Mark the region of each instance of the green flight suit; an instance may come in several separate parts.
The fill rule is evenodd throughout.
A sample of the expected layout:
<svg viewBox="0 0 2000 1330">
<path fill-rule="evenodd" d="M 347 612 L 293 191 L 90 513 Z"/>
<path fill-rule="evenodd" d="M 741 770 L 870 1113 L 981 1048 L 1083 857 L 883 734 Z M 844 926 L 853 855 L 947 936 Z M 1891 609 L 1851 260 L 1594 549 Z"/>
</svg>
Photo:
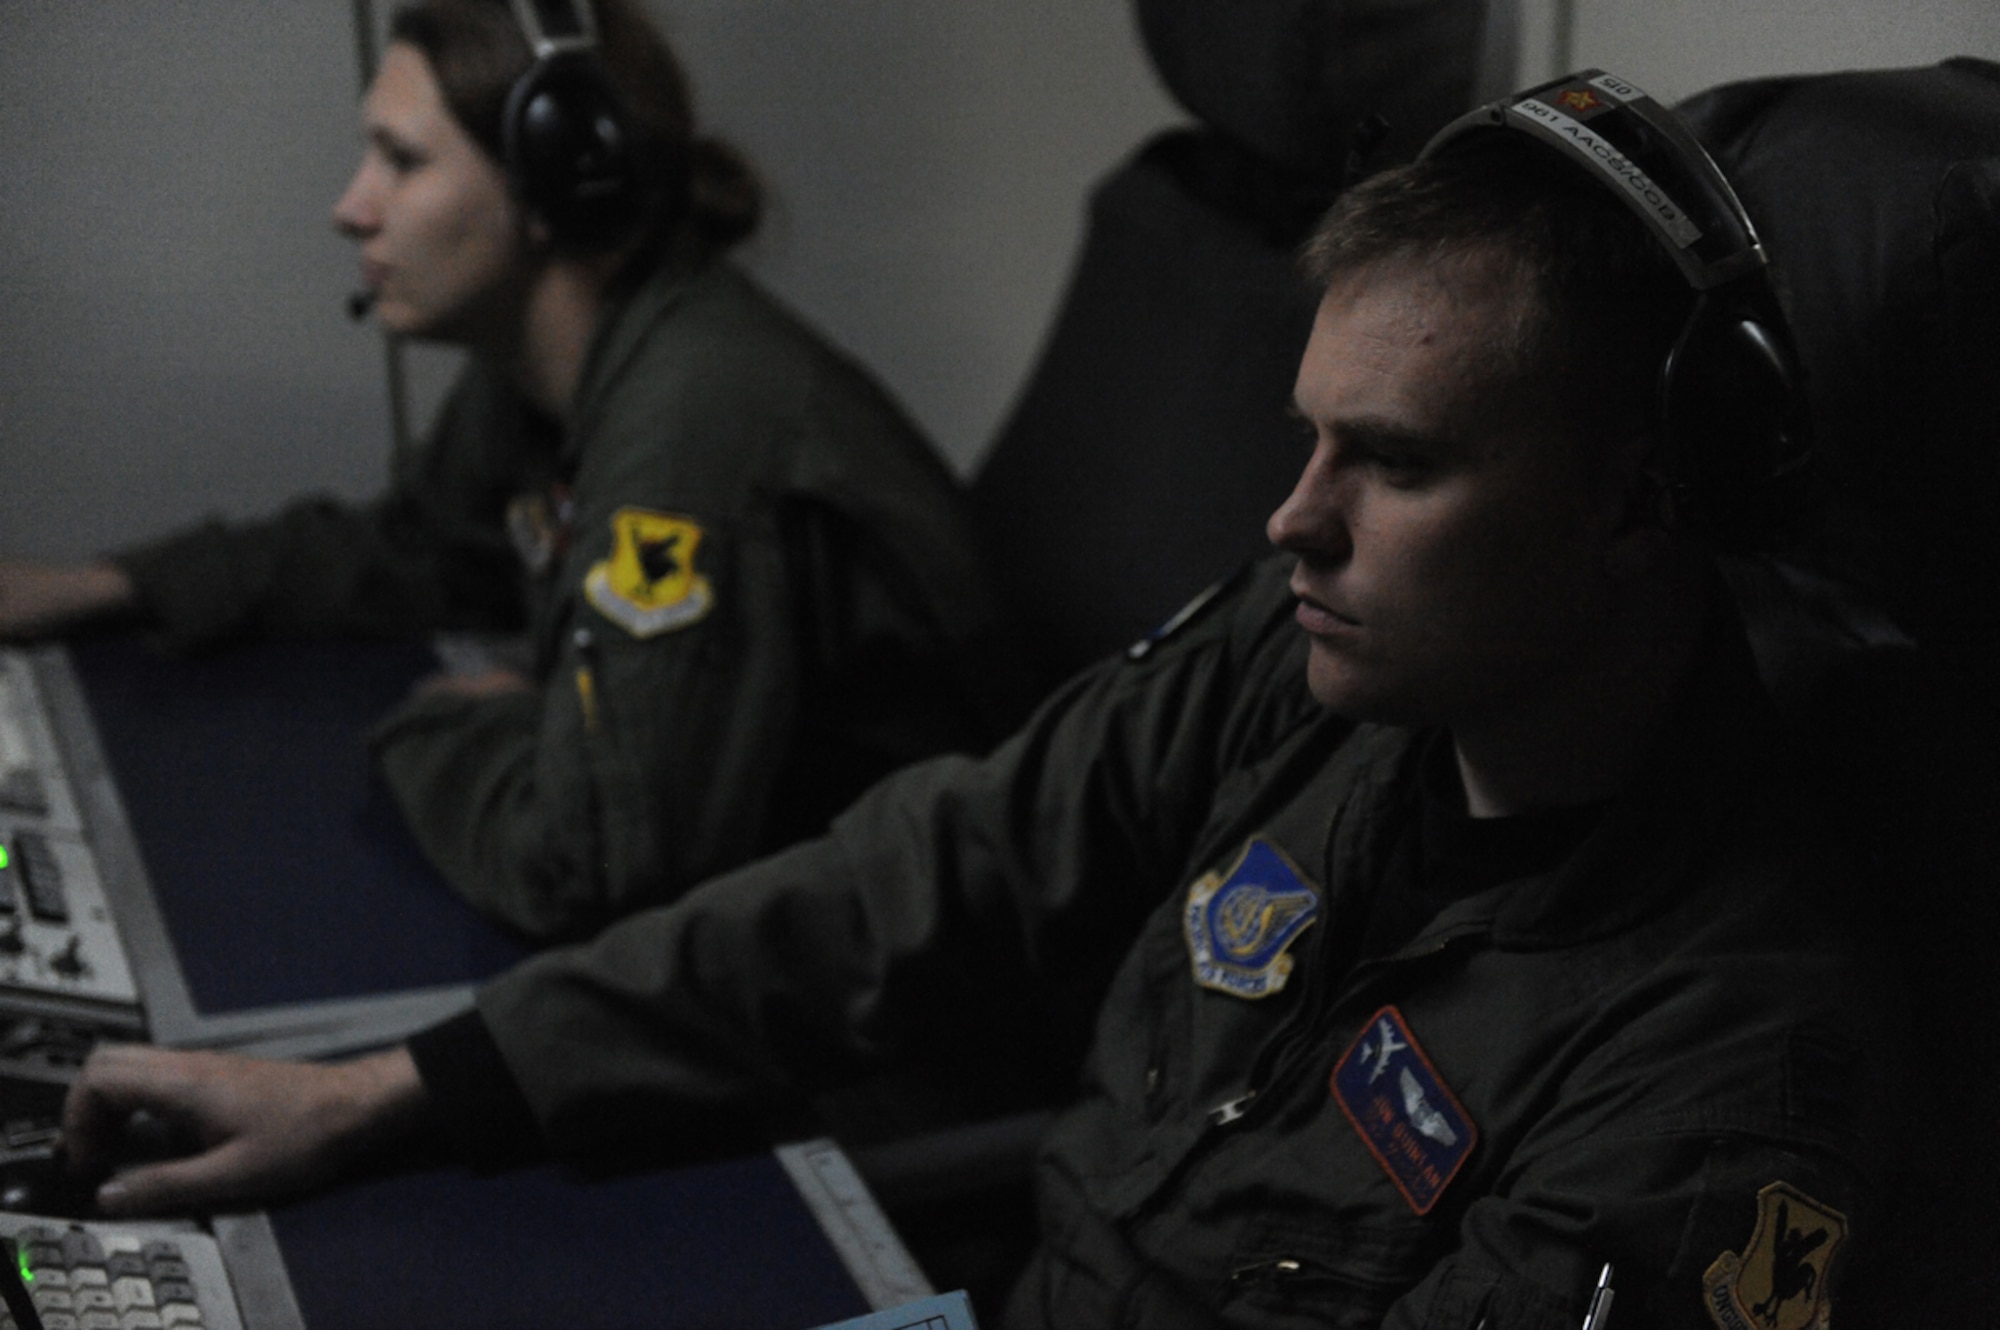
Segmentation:
<svg viewBox="0 0 2000 1330">
<path fill-rule="evenodd" d="M 1347 725 L 1310 702 L 1283 561 L 1264 567 L 1186 627 L 1074 681 L 988 759 L 940 758 L 886 780 L 839 819 L 830 835 L 728 875 L 583 947 L 544 955 L 483 988 L 476 1011 L 411 1041 L 444 1140 L 465 1161 L 493 1167 L 549 1153 L 597 1166 L 683 1158 L 754 1143 L 755 1110 L 838 1081 L 952 1051 L 1040 1052 L 1083 1066 L 1076 1102 L 1058 1120 L 1037 1161 L 1041 1246 L 1006 1312 L 1005 1326 L 1574 1327 L 1602 1262 L 1618 1267 L 1617 1327 L 1711 1327 L 1712 1300 L 1810 1314 L 1866 1226 L 1886 1147 L 1880 1125 L 1891 1010 L 1774 766 L 1766 707 L 1733 624 L 1726 621 L 1652 763 L 1554 866 L 1457 897 L 1380 956 L 1358 948 L 1358 921 L 1395 875 L 1419 749 L 1408 731 Z"/>
<path fill-rule="evenodd" d="M 592 342 L 567 431 L 540 417 L 476 362 L 457 384 L 428 446 L 372 506 L 301 503 L 269 523 L 207 527 L 120 557 L 152 615 L 183 645 L 248 633 L 400 635 L 442 628 L 526 628 L 534 643 L 536 690 L 507 698 L 414 698 L 383 721 L 371 737 L 379 767 L 421 846 L 455 888 L 480 907 L 536 938 L 579 934 L 818 829 L 876 776 L 923 755 L 984 744 L 1003 732 L 1017 680 L 956 485 L 916 430 L 872 381 L 725 262 L 658 271 L 610 311 Z"/>
</svg>

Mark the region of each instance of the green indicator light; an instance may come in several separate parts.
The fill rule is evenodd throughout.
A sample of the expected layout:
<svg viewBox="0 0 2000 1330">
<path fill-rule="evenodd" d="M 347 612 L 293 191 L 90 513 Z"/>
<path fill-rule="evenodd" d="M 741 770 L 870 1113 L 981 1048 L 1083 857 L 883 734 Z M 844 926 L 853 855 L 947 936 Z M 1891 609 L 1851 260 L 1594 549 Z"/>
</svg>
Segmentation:
<svg viewBox="0 0 2000 1330">
<path fill-rule="evenodd" d="M 25 1249 L 17 1250 L 17 1261 L 21 1278 L 24 1283 L 32 1283 L 35 1279 L 35 1273 L 30 1268 L 27 1254 Z"/>
<path fill-rule="evenodd" d="M 0 845 L 0 871 L 4 871 L 9 867 L 10 861 L 9 853 L 4 845 Z"/>
</svg>

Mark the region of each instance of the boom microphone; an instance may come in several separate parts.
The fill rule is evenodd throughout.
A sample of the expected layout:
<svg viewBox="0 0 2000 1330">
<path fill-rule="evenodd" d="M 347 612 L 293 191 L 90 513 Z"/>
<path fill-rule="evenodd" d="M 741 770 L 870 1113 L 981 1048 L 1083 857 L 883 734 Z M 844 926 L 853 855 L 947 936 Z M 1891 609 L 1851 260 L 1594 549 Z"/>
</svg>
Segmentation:
<svg viewBox="0 0 2000 1330">
<path fill-rule="evenodd" d="M 378 298 L 377 292 L 367 289 L 359 289 L 349 294 L 345 299 L 346 313 L 351 320 L 358 321 L 366 318 Z"/>
</svg>

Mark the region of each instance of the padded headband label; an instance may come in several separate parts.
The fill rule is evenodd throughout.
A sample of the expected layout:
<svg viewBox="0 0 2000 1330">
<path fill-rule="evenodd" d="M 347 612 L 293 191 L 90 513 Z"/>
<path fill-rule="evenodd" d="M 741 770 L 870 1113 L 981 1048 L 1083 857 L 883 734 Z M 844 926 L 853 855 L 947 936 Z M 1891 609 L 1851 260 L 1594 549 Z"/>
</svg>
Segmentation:
<svg viewBox="0 0 2000 1330">
<path fill-rule="evenodd" d="M 1635 100 L 1646 95 L 1639 88 L 1610 74 L 1601 74 L 1589 80 L 1589 86 L 1604 92 L 1621 102 L 1627 102 Z"/>
<path fill-rule="evenodd" d="M 1675 199 L 1611 143 L 1570 114 L 1538 99 L 1526 98 L 1508 107 L 1508 114 L 1520 118 L 1583 157 L 1592 168 L 1612 181 L 1640 204 L 1656 228 L 1678 248 L 1687 249 L 1701 239 L 1702 233 Z M 1595 95 L 1577 88 L 1559 95 L 1558 100 L 1577 98 L 1594 103 Z M 1574 109 L 1586 113 L 1597 108 L 1587 104 Z"/>
</svg>

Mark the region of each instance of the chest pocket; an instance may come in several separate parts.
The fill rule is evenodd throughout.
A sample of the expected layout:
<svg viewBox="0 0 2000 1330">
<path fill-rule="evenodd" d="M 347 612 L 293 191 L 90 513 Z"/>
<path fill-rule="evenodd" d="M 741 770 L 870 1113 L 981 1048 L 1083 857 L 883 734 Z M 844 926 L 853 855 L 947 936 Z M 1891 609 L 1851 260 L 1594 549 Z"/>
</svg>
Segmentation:
<svg viewBox="0 0 2000 1330">
<path fill-rule="evenodd" d="M 1154 1065 L 1173 1080 L 1173 1100 L 1192 1114 L 1229 1115 L 1231 1102 L 1253 1090 L 1256 1069 L 1263 1052 L 1298 1015 L 1306 982 L 1299 962 L 1325 911 L 1325 894 L 1272 839 L 1260 834 L 1239 846 L 1233 856 L 1198 878 L 1181 893 L 1171 926 L 1160 928 L 1149 941 L 1148 968 L 1157 1010 L 1172 1014 L 1162 1023 Z"/>
<path fill-rule="evenodd" d="M 1340 1221 L 1322 1212 L 1261 1217 L 1247 1231 L 1233 1258 L 1226 1298 L 1227 1308 L 1254 1315 L 1233 1317 L 1265 1327 L 1310 1326 L 1377 1330 L 1390 1306 L 1437 1262 L 1443 1237 L 1430 1226 L 1418 1222 L 1377 1224 Z"/>
</svg>

